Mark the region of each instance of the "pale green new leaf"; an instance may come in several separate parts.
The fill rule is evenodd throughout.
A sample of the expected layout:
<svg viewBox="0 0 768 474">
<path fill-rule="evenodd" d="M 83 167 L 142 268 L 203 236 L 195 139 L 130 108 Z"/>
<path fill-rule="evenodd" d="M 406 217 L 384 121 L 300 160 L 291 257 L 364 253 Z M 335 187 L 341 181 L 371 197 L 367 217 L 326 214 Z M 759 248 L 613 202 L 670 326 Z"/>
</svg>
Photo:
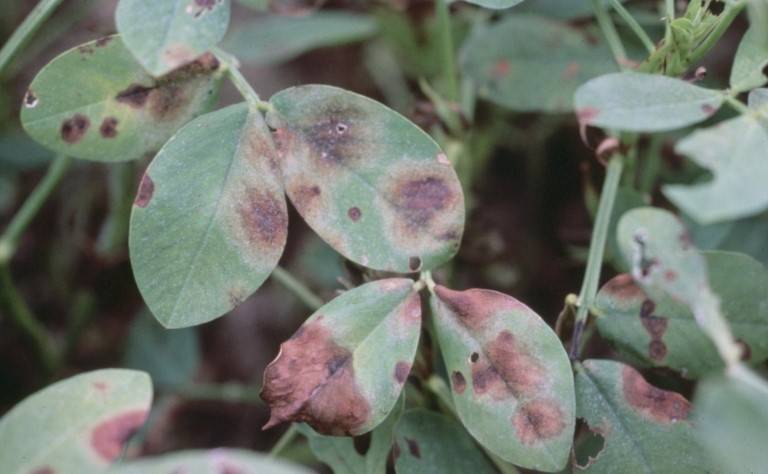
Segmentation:
<svg viewBox="0 0 768 474">
<path fill-rule="evenodd" d="M 570 451 L 575 421 L 573 374 L 564 348 L 551 328 L 532 310 L 512 297 L 490 290 L 473 289 L 459 292 L 438 285 L 431 300 L 436 334 L 450 379 L 455 408 L 465 427 L 483 446 L 504 460 L 528 468 L 551 472 L 564 468 Z"/>
<path fill-rule="evenodd" d="M 765 188 L 768 181 L 768 162 L 765 158 L 765 153 L 768 148 L 768 130 L 761 118 L 751 114 L 746 114 L 720 123 L 713 127 L 697 130 L 677 144 L 676 151 L 690 157 L 695 163 L 708 169 L 713 173 L 713 178 L 706 182 L 690 185 L 668 185 L 663 187 L 664 194 L 675 204 L 697 221 L 704 224 L 750 216 L 758 213 L 768 208 L 768 193 Z"/>
<path fill-rule="evenodd" d="M 473 34 L 462 47 L 461 66 L 464 74 L 473 81 L 481 97 L 502 106 L 516 110 L 533 111 L 568 112 L 572 110 L 574 91 L 588 79 L 617 70 L 610 51 L 602 41 L 594 45 L 584 35 L 562 23 L 534 15 L 510 15 L 502 20 Z"/>
<path fill-rule="evenodd" d="M 492 474 L 496 471 L 461 425 L 444 415 L 423 409 L 414 409 L 406 412 L 400 419 L 395 428 L 395 441 L 393 447 L 393 455 L 395 459 L 395 470 L 397 474 Z"/>
<path fill-rule="evenodd" d="M 223 47 L 243 62 L 259 64 L 277 63 L 289 60 L 314 49 L 361 41 L 375 35 L 378 26 L 371 16 L 341 11 L 321 11 L 302 17 L 271 15 L 261 17 L 233 28 L 224 40 Z"/>
<path fill-rule="evenodd" d="M 130 461 L 109 470 L 109 474 L 167 474 L 171 473 L 196 474 L 310 474 L 312 471 L 302 466 L 269 457 L 263 454 L 239 449 L 220 448 L 207 451 L 197 450 L 184 451 Z"/>
<path fill-rule="evenodd" d="M 149 76 L 124 46 L 119 36 L 110 36 L 74 48 L 58 56 L 40 71 L 31 84 L 22 104 L 21 121 L 24 128 L 35 140 L 56 152 L 79 158 L 102 161 L 119 161 L 135 159 L 155 152 L 185 123 L 211 106 L 218 90 L 220 74 L 218 61 L 210 55 L 157 80 Z"/>
<path fill-rule="evenodd" d="M 712 342 L 699 328 L 690 309 L 686 306 L 665 295 L 652 299 L 626 274 L 611 279 L 599 292 L 595 303 L 600 315 L 596 323 L 602 336 L 615 344 L 620 351 L 649 365 L 675 368 L 688 377 L 698 377 L 704 374 L 722 370 L 724 366 Z M 743 254 L 724 252 L 705 252 L 712 290 L 721 298 L 721 310 L 737 338 L 748 348 L 746 355 L 749 363 L 758 364 L 768 359 L 768 272 L 762 264 Z"/>
<path fill-rule="evenodd" d="M 319 433 L 338 436 L 364 434 L 379 425 L 393 409 L 409 373 L 419 340 L 421 316 L 420 298 L 411 279 L 391 278 L 368 283 L 344 293 L 317 310 L 288 341 L 284 342 L 276 359 L 265 369 L 262 397 L 271 407 L 271 417 L 264 429 L 286 421 L 305 421 Z"/>
<path fill-rule="evenodd" d="M 253 293 L 274 269 L 283 251 L 287 233 L 287 209 L 279 178 L 274 170 L 275 152 L 269 131 L 260 113 L 251 111 L 241 103 L 202 116 L 187 125 L 164 146 L 146 171 L 135 201 L 131 218 L 129 243 L 132 266 L 137 284 L 145 301 L 155 316 L 167 328 L 177 328 L 199 324 L 215 319 L 233 308 Z"/>
<path fill-rule="evenodd" d="M 756 28 L 753 27 L 748 29 L 742 38 L 736 53 L 731 71 L 730 80 L 730 84 L 731 90 L 735 93 L 746 91 L 762 86 L 768 79 L 762 70 L 768 65 L 768 43 L 764 41 Z"/>
<path fill-rule="evenodd" d="M 449 260 L 458 249 L 464 227 L 464 197 L 456 173 L 446 156 L 429 136 L 406 118 L 379 103 L 360 95 L 330 86 L 311 85 L 287 89 L 273 96 L 270 101 L 274 108 L 267 116 L 280 152 L 286 192 L 297 210 L 315 231 L 338 252 L 357 263 L 374 269 L 404 273 L 431 269 Z"/>
<path fill-rule="evenodd" d="M 523 2 L 523 0 L 463 0 L 469 3 L 475 4 L 486 8 L 493 9 L 504 9 L 512 7 L 519 4 Z"/>
<path fill-rule="evenodd" d="M 713 473 L 704 451 L 696 439 L 693 425 L 688 420 L 690 404 L 684 397 L 677 393 L 660 389 L 651 385 L 633 368 L 615 361 L 603 360 L 588 360 L 576 367 L 576 395 L 578 416 L 586 422 L 590 430 L 604 438 L 604 447 L 588 464 L 574 472 L 603 473 Z"/>
<path fill-rule="evenodd" d="M 146 373 L 122 369 L 105 369 L 85 373 L 63 380 L 47 387 L 23 400 L 0 419 L 0 465 L 4 474 L 22 474 L 51 472 L 67 474 L 102 472 L 121 455 L 126 441 L 145 421 L 152 399 L 152 382 Z"/>
<path fill-rule="evenodd" d="M 167 0 L 157 1 L 135 0 L 120 0 L 116 9 L 115 20 L 118 31 L 127 47 L 144 68 L 154 76 L 161 76 L 196 59 L 220 41 L 226 32 L 230 17 L 230 0 Z"/>
<path fill-rule="evenodd" d="M 649 132 L 677 129 L 705 120 L 718 110 L 723 101 L 723 92 L 702 88 L 683 80 L 664 76 L 626 72 L 605 75 L 591 80 L 577 89 L 575 96 L 575 110 L 581 124 L 626 131 Z"/>
</svg>

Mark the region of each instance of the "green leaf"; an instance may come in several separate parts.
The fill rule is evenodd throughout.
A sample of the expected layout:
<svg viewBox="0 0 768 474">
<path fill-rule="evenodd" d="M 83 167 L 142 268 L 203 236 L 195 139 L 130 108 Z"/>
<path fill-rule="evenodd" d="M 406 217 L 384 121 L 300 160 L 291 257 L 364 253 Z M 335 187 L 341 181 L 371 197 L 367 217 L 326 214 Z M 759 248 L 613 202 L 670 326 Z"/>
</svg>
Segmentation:
<svg viewBox="0 0 768 474">
<path fill-rule="evenodd" d="M 729 221 L 707 225 L 701 225 L 689 219 L 686 220 L 686 225 L 689 229 L 693 240 L 698 248 L 706 250 L 724 250 L 748 254 L 759 261 L 764 265 L 768 265 L 768 248 L 765 244 L 765 237 L 768 233 L 768 212 L 760 215 L 735 221 Z"/>
<path fill-rule="evenodd" d="M 74 48 L 60 55 L 41 70 L 32 82 L 22 105 L 21 120 L 23 127 L 36 141 L 57 152 L 80 158 L 101 161 L 119 161 L 135 159 L 156 151 L 182 125 L 211 106 L 218 89 L 220 74 L 218 60 L 209 55 L 162 78 L 154 79 L 147 74 L 131 55 L 117 36 L 110 36 Z"/>
<path fill-rule="evenodd" d="M 752 27 L 748 29 L 742 38 L 736 53 L 731 71 L 730 80 L 731 92 L 736 93 L 746 91 L 762 86 L 768 79 L 762 70 L 768 65 L 768 44 L 763 41 L 757 28 Z"/>
<path fill-rule="evenodd" d="M 616 70 L 610 50 L 601 42 L 595 45 L 584 35 L 560 22 L 533 15 L 511 15 L 485 29 L 479 30 L 467 40 L 462 50 L 461 66 L 464 74 L 474 82 L 481 97 L 502 106 L 517 110 L 532 111 L 571 112 L 573 105 L 572 97 L 578 86 L 591 78 Z"/>
<path fill-rule="evenodd" d="M 496 471 L 461 425 L 444 415 L 423 409 L 414 409 L 406 412 L 400 419 L 395 428 L 395 443 L 392 448 L 395 459 L 395 471 L 399 474 L 492 474 Z"/>
<path fill-rule="evenodd" d="M 673 368 L 682 371 L 685 376 L 697 378 L 704 374 L 722 370 L 724 366 L 715 348 L 709 339 L 699 328 L 690 309 L 686 306 L 665 295 L 650 299 L 642 289 L 633 282 L 631 275 L 623 274 L 607 282 L 597 295 L 596 305 L 601 315 L 597 320 L 597 326 L 602 336 L 616 344 L 620 351 L 649 365 Z M 721 299 L 721 309 L 734 333 L 748 349 L 746 353 L 751 364 L 758 364 L 768 359 L 768 270 L 752 258 L 742 254 L 725 252 L 705 253 L 712 289 Z"/>
<path fill-rule="evenodd" d="M 646 206 L 646 200 L 641 193 L 631 188 L 624 187 L 620 187 L 617 192 L 613 207 L 609 225 L 607 247 L 606 245 L 605 256 L 606 261 L 610 261 L 615 268 L 624 272 L 629 269 L 621 254 L 620 248 L 616 236 L 616 231 L 619 220 L 624 213 L 632 209 Z"/>
<path fill-rule="evenodd" d="M 475 4 L 486 8 L 493 9 L 504 9 L 512 7 L 519 4 L 523 2 L 523 0 L 463 0 L 469 3 Z"/>
<path fill-rule="evenodd" d="M 50 472 L 63 473 L 98 472 L 103 470 L 120 456 L 126 441 L 145 421 L 152 398 L 152 386 L 148 375 L 142 372 L 120 369 L 106 369 L 80 374 L 53 384 L 23 400 L 0 419 L 0 458 L 3 472 L 9 474 L 21 474 Z"/>
<path fill-rule="evenodd" d="M 446 156 L 429 136 L 401 115 L 377 102 L 360 95 L 330 86 L 312 85 L 287 89 L 273 96 L 270 101 L 274 108 L 268 116 L 281 156 L 286 191 L 297 210 L 315 231 L 338 252 L 357 263 L 374 269 L 404 273 L 431 269 L 447 261 L 456 253 L 462 236 L 464 221 L 463 193 L 456 174 Z"/>
<path fill-rule="evenodd" d="M 748 96 L 748 107 L 754 110 L 759 110 L 765 107 L 768 103 L 768 88 L 759 88 L 751 91 Z"/>
<path fill-rule="evenodd" d="M 625 72 L 605 75 L 588 81 L 577 90 L 575 96 L 575 107 L 577 115 L 581 124 L 628 131 L 649 132 L 677 129 L 705 120 L 718 110 L 724 98 L 721 92 L 700 87 L 679 79 L 658 75 Z"/>
<path fill-rule="evenodd" d="M 195 328 L 189 328 L 172 331 L 165 330 L 151 315 L 148 311 L 142 310 L 132 322 L 128 335 L 123 365 L 128 368 L 146 371 L 150 376 L 155 386 L 164 389 L 170 389 L 178 387 L 190 382 L 200 363 L 200 349 L 197 334 Z"/>
<path fill-rule="evenodd" d="M 594 11 L 590 1 L 574 1 L 552 0 L 536 0 L 526 2 L 521 5 L 515 10 L 515 14 L 520 13 L 532 13 L 552 18 L 564 20 L 572 20 L 594 16 Z M 609 7 L 610 0 L 600 0 L 604 6 Z M 623 3 L 628 0 L 618 0 Z"/>
<path fill-rule="evenodd" d="M 596 457 L 591 459 L 587 466 L 575 468 L 591 473 L 637 472 L 654 473 L 682 472 L 689 473 L 712 473 L 703 450 L 696 440 L 693 426 L 688 420 L 690 404 L 684 397 L 677 393 L 660 389 L 651 385 L 632 367 L 614 361 L 604 360 L 588 360 L 576 367 L 577 413 L 585 421 L 592 432 L 604 437 L 604 447 Z"/>
<path fill-rule="evenodd" d="M 262 397 L 271 407 L 271 417 L 264 429 L 285 421 L 305 421 L 319 433 L 333 435 L 357 435 L 370 431 L 385 419 L 395 405 L 410 370 L 419 340 L 421 315 L 420 299 L 411 279 L 394 278 L 371 282 L 344 293 L 316 311 L 289 340 L 283 343 L 277 357 L 265 370 Z"/>
<path fill-rule="evenodd" d="M 220 448 L 207 451 L 197 450 L 191 450 L 178 452 L 131 461 L 110 470 L 110 474 L 165 474 L 172 473 L 195 474 L 221 474 L 225 473 L 256 474 L 309 474 L 313 472 L 302 466 L 271 458 L 263 454 L 239 449 Z"/>
<path fill-rule="evenodd" d="M 259 112 L 249 112 L 248 107 L 241 103 L 201 116 L 183 128 L 163 147 L 145 173 L 133 207 L 129 240 L 131 260 L 136 281 L 145 301 L 157 319 L 167 328 L 178 328 L 207 322 L 234 308 L 260 286 L 277 264 L 283 250 L 287 233 L 287 209 L 279 179 L 274 171 L 275 150 L 268 130 Z"/>
<path fill-rule="evenodd" d="M 161 76 L 194 60 L 221 41 L 226 32 L 230 17 L 230 0 L 174 0 L 156 1 L 134 0 L 120 0 L 116 9 L 115 18 L 117 29 L 127 47 L 144 68 L 154 76 Z"/>
<path fill-rule="evenodd" d="M 722 122 L 713 127 L 697 130 L 679 142 L 676 147 L 677 152 L 688 156 L 696 163 L 710 170 L 714 176 L 712 180 L 692 185 L 667 185 L 663 187 L 664 194 L 676 205 L 697 221 L 704 224 L 754 215 L 768 208 L 768 193 L 765 186 L 768 181 L 768 163 L 765 159 L 765 151 L 768 147 L 768 132 L 760 118 L 750 113 Z"/>
<path fill-rule="evenodd" d="M 306 52 L 319 48 L 335 46 L 364 40 L 374 35 L 377 30 L 377 24 L 371 16 L 341 11 L 326 11 L 322 10 L 308 16 L 298 17 L 271 15 L 258 18 L 234 28 L 224 41 L 223 47 L 244 63 L 269 64 L 290 60 Z"/>
<path fill-rule="evenodd" d="M 694 417 L 700 438 L 712 460 L 721 468 L 721 472 L 738 473 L 753 473 L 764 472 L 768 460 L 768 386 L 765 381 L 750 373 L 740 377 L 721 376 L 705 380 L 697 389 L 694 407 Z"/>
<path fill-rule="evenodd" d="M 446 368 L 450 375 L 454 403 L 459 417 L 469 432 L 486 448 L 504 460 L 528 468 L 546 471 L 557 471 L 565 466 L 571 446 L 575 417 L 573 376 L 568 358 L 562 345 L 553 331 L 535 312 L 514 298 L 491 290 L 474 289 L 458 292 L 438 285 L 431 300 L 436 332 Z"/>
</svg>

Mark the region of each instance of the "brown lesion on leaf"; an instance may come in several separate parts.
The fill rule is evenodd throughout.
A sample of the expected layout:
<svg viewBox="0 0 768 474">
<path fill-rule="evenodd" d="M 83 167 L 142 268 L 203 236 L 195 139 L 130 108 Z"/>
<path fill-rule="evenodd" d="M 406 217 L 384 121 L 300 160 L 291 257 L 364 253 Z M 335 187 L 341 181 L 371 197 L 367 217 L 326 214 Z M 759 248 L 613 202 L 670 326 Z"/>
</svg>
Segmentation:
<svg viewBox="0 0 768 474">
<path fill-rule="evenodd" d="M 310 211 L 317 206 L 315 203 L 318 198 L 322 195 L 322 190 L 317 184 L 300 181 L 291 184 L 289 188 L 289 194 L 294 205 L 302 214 Z"/>
<path fill-rule="evenodd" d="M 411 174 L 405 175 L 395 182 L 392 190 L 393 202 L 397 211 L 404 218 L 405 230 L 409 233 L 420 232 L 429 227 L 431 220 L 439 213 L 452 206 L 457 197 L 456 191 L 447 181 L 446 177 L 427 172 L 415 175 Z"/>
<path fill-rule="evenodd" d="M 348 217 L 353 221 L 355 222 L 359 220 L 361 218 L 362 214 L 361 210 L 358 207 L 354 206 L 355 207 L 350 207 L 347 212 Z"/>
<path fill-rule="evenodd" d="M 621 375 L 622 392 L 629 405 L 643 416 L 659 423 L 665 424 L 687 419 L 690 411 L 690 403 L 681 395 L 675 392 L 660 389 L 649 384 L 638 371 L 629 366 L 624 366 Z"/>
<path fill-rule="evenodd" d="M 409 257 L 409 259 L 408 266 L 411 271 L 416 272 L 420 270 L 422 266 L 422 262 L 421 258 L 417 256 L 412 256 L 414 257 Z"/>
<path fill-rule="evenodd" d="M 360 391 L 355 378 L 352 353 L 334 342 L 331 333 L 318 320 L 306 324 L 294 337 L 282 344 L 279 355 L 265 370 L 261 396 L 271 407 L 271 416 L 264 430 L 286 421 L 308 422 L 319 433 L 331 435 L 355 435 L 371 416 L 371 407 Z"/>
<path fill-rule="evenodd" d="M 421 301 L 418 292 L 413 291 L 408 297 L 404 303 L 399 308 L 399 316 L 403 322 L 410 326 L 421 324 Z"/>
<path fill-rule="evenodd" d="M 103 47 L 110 43 L 114 37 L 115 36 L 106 36 L 100 38 L 95 41 L 95 45 L 98 49 L 99 48 Z"/>
<path fill-rule="evenodd" d="M 515 429 L 516 433 L 522 444 L 529 446 L 544 442 L 560 435 L 566 427 L 567 424 L 562 410 L 556 401 L 547 399 L 535 399 L 520 406 L 512 419 L 512 423 Z"/>
<path fill-rule="evenodd" d="M 663 341 L 663 336 L 667 330 L 668 320 L 666 317 L 658 316 L 653 314 L 656 308 L 656 304 L 651 299 L 645 299 L 641 305 L 639 316 L 643 326 L 648 333 L 651 339 L 648 352 L 651 359 L 657 361 L 663 360 L 667 354 L 667 349 L 666 345 Z"/>
<path fill-rule="evenodd" d="M 256 188 L 248 188 L 239 203 L 238 211 L 241 226 L 250 243 L 259 247 L 282 247 L 286 239 L 288 218 L 284 202 L 273 193 Z"/>
<path fill-rule="evenodd" d="M 434 291 L 438 297 L 457 317 L 460 323 L 470 330 L 478 330 L 485 326 L 490 319 L 498 312 L 519 309 L 523 305 L 511 297 L 495 291 L 482 289 L 473 289 L 462 291 L 453 290 L 437 284 Z"/>
<path fill-rule="evenodd" d="M 496 400 L 502 400 L 511 396 L 518 398 L 531 396 L 546 384 L 546 371 L 516 340 L 513 334 L 503 329 L 498 336 L 485 347 L 485 354 L 472 364 L 472 371 L 473 391 L 475 396 L 479 397 L 487 394 Z"/>
<path fill-rule="evenodd" d="M 624 301 L 633 301 L 640 298 L 644 298 L 645 294 L 639 285 L 636 284 L 630 274 L 620 274 L 609 281 L 604 287 L 602 291 L 617 300 Z"/>
<path fill-rule="evenodd" d="M 109 462 L 113 461 L 119 457 L 123 450 L 124 445 L 133 434 L 142 426 L 148 415 L 148 411 L 143 409 L 138 409 L 121 413 L 101 422 L 92 430 L 90 438 L 90 446 L 99 457 Z"/>
<path fill-rule="evenodd" d="M 113 117 L 105 117 L 102 122 L 99 130 L 102 137 L 107 138 L 114 138 L 118 133 L 117 128 L 118 122 L 117 118 Z"/>
<path fill-rule="evenodd" d="M 409 452 L 413 457 L 417 458 L 421 458 L 420 447 L 420 446 L 417 440 L 409 438 L 406 437 L 405 440 L 409 450 Z"/>
<path fill-rule="evenodd" d="M 141 208 L 146 208 L 154 194 L 155 187 L 154 183 L 149 174 L 145 172 L 141 180 L 137 194 L 133 204 Z"/>
<path fill-rule="evenodd" d="M 23 101 L 26 108 L 34 108 L 38 103 L 39 102 L 37 97 L 35 93 L 34 93 L 32 89 L 28 89 L 26 93 L 25 94 Z"/>
<path fill-rule="evenodd" d="M 394 378 L 399 384 L 403 384 L 406 380 L 410 372 L 411 366 L 408 362 L 402 361 L 396 363 L 394 374 Z"/>
<path fill-rule="evenodd" d="M 367 153 L 364 141 L 361 137 L 362 131 L 356 126 L 364 120 L 366 113 L 355 106 L 345 103 L 340 100 L 332 100 L 326 106 L 313 123 L 302 128 L 301 133 L 305 138 L 311 150 L 313 160 L 322 166 L 349 166 L 357 161 Z"/>
<path fill-rule="evenodd" d="M 68 143 L 73 144 L 79 142 L 83 137 L 89 128 L 90 126 L 90 121 L 87 116 L 79 113 L 61 123 L 60 133 L 63 140 Z"/>
<path fill-rule="evenodd" d="M 466 388 L 466 379 L 463 374 L 459 371 L 453 371 L 451 375 L 452 386 L 454 391 L 458 394 L 463 394 Z"/>
</svg>

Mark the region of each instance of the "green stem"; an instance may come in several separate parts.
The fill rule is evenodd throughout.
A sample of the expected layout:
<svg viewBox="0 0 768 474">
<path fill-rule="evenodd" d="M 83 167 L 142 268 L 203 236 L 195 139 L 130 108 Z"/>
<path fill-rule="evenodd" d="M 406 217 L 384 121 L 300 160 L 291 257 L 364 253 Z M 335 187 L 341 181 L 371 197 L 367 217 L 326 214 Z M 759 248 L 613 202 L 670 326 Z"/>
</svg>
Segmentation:
<svg viewBox="0 0 768 474">
<path fill-rule="evenodd" d="M 4 46 L 0 50 L 0 72 L 2 72 L 14 57 L 40 27 L 43 23 L 63 0 L 41 0 L 29 14 L 22 23 L 13 33 Z"/>
<path fill-rule="evenodd" d="M 738 3 L 730 3 L 726 2 L 725 8 L 719 17 L 717 25 L 711 33 L 692 52 L 689 64 L 694 64 L 701 60 L 719 40 L 731 24 L 746 5 L 746 1 L 742 1 Z"/>
<path fill-rule="evenodd" d="M 454 47 L 449 6 L 447 0 L 437 0 L 435 4 L 435 11 L 438 28 L 438 32 L 440 45 L 440 53 L 441 63 L 443 67 L 443 76 L 445 81 L 446 93 L 449 100 L 453 102 L 458 102 L 459 96 L 459 90 L 454 55 Z"/>
<path fill-rule="evenodd" d="M 602 0 L 591 0 L 593 10 L 599 26 L 620 69 L 624 70 L 627 69 L 627 57 L 625 49 L 612 21 L 606 10 Z"/>
<path fill-rule="evenodd" d="M 243 75 L 239 69 L 239 61 L 232 55 L 218 48 L 214 48 L 213 51 L 216 56 L 222 63 L 229 79 L 252 108 L 256 110 L 268 110 L 270 106 L 269 102 L 262 101 L 257 93 Z"/>
<path fill-rule="evenodd" d="M 279 266 L 277 266 L 270 275 L 277 281 L 301 300 L 306 306 L 314 311 L 320 308 L 324 303 L 322 299 L 285 269 Z"/>
<path fill-rule="evenodd" d="M 270 450 L 269 455 L 271 457 L 277 457 L 299 434 L 299 432 L 296 424 L 292 423 L 289 427 L 278 440 L 274 447 Z"/>
<path fill-rule="evenodd" d="M 622 155 L 616 155 L 609 160 L 606 177 L 603 185 L 592 235 L 585 274 L 579 295 L 578 306 L 571 345 L 571 357 L 574 361 L 579 358 L 581 336 L 589 314 L 589 309 L 593 304 L 598 288 L 610 221 L 623 168 L 623 159 Z"/>
<path fill-rule="evenodd" d="M 736 98 L 729 94 L 724 94 L 724 101 L 732 108 L 740 114 L 746 114 L 752 112 L 744 103 L 740 101 Z"/>
<path fill-rule="evenodd" d="M 639 39 L 649 54 L 653 53 L 655 49 L 654 43 L 650 38 L 642 27 L 631 14 L 622 4 L 619 0 L 610 0 L 611 6 L 627 24 L 627 25 Z"/>
</svg>

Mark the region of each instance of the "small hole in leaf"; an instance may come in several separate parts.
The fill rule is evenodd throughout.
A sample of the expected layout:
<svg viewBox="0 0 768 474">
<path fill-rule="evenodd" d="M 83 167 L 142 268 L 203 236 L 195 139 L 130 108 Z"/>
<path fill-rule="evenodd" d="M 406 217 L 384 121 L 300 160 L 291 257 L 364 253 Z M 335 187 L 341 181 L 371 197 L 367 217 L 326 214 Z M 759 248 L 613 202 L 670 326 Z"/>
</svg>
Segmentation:
<svg viewBox="0 0 768 474">
<path fill-rule="evenodd" d="M 31 89 L 29 90 L 28 90 L 24 98 L 24 105 L 28 108 L 33 108 L 38 104 L 38 100 L 36 96 Z"/>
<path fill-rule="evenodd" d="M 583 419 L 578 418 L 576 428 L 576 438 L 574 444 L 575 462 L 577 467 L 581 469 L 585 469 L 591 465 L 599 456 L 605 447 L 605 438 L 595 430 L 591 429 Z"/>
<path fill-rule="evenodd" d="M 471 363 L 476 363 L 479 359 L 479 355 L 477 352 L 473 352 L 470 356 L 470 358 L 469 358 Z"/>
<path fill-rule="evenodd" d="M 422 262 L 420 258 L 415 256 L 409 258 L 409 269 L 413 271 L 417 271 L 421 268 L 422 264 Z"/>
</svg>

